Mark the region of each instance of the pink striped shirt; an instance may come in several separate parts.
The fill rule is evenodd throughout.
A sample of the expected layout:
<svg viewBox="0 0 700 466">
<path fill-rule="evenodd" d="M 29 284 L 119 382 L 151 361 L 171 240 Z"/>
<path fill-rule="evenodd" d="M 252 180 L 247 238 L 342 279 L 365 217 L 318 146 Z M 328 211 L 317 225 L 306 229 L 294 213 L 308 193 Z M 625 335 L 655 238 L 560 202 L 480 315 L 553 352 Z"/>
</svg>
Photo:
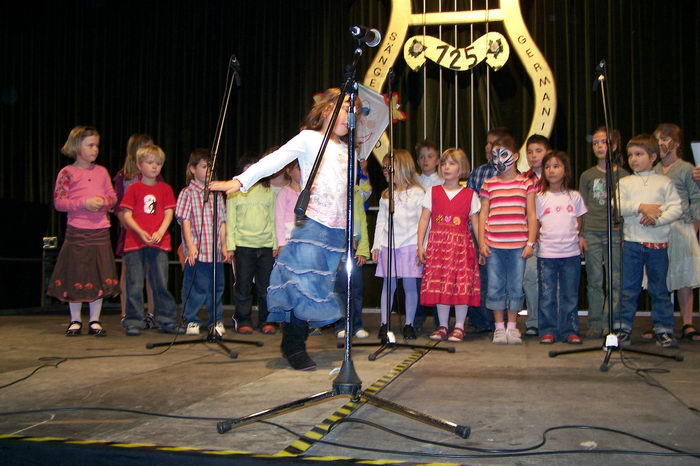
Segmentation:
<svg viewBox="0 0 700 466">
<path fill-rule="evenodd" d="M 522 174 L 518 174 L 515 178 L 508 180 L 503 180 L 497 176 L 485 181 L 480 191 L 481 198 L 489 200 L 489 209 L 485 229 L 485 237 L 487 245 L 499 249 L 515 249 L 524 247 L 528 239 L 527 210 L 527 195 L 535 192 L 536 189 L 532 179 Z"/>
</svg>

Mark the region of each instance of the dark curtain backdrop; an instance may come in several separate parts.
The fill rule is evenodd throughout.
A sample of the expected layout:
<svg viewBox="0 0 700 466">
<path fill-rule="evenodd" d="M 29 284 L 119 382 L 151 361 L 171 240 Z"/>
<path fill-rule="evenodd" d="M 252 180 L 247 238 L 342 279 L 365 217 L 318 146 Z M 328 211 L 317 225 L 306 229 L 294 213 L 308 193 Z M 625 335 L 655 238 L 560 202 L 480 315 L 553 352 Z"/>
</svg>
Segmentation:
<svg viewBox="0 0 700 466">
<path fill-rule="evenodd" d="M 168 153 L 163 173 L 176 192 L 183 187 L 187 157 L 192 148 L 210 146 L 219 110 L 229 56 L 235 53 L 240 61 L 243 86 L 234 90 L 221 146 L 219 174 L 233 176 L 238 157 L 256 154 L 293 136 L 312 102 L 312 94 L 340 83 L 345 65 L 351 61 L 353 43 L 347 29 L 355 23 L 385 30 L 391 6 L 390 0 L 285 0 L 182 2 L 83 0 L 47 3 L 24 2 L 2 12 L 0 26 L 0 200 L 41 207 L 47 234 L 61 236 L 66 219 L 49 208 L 56 174 L 69 161 L 58 152 L 70 129 L 77 124 L 94 125 L 103 134 L 99 161 L 113 174 L 122 166 L 127 138 L 134 132 L 148 132 Z M 638 132 L 651 132 L 660 121 L 676 122 L 684 128 L 687 141 L 700 138 L 700 85 L 700 9 L 698 2 L 645 0 L 602 1 L 522 0 L 521 5 L 528 28 L 552 68 L 557 83 L 559 106 L 552 140 L 555 147 L 571 153 L 576 177 L 594 162 L 586 136 L 603 121 L 599 95 L 591 92 L 595 66 L 602 57 L 608 60 L 609 91 L 614 122 L 626 140 Z M 422 72 L 412 73 L 399 58 L 395 86 L 409 120 L 395 124 L 396 147 L 412 148 L 424 134 L 448 147 L 456 141 L 482 164 L 487 110 L 486 92 L 489 88 L 491 126 L 510 126 L 520 139 L 528 129 L 532 102 L 532 86 L 514 52 L 508 64 L 487 82 L 483 63 L 474 70 L 474 100 L 468 72 L 459 76 L 456 85 L 451 71 L 440 74 L 429 61 L 426 82 Z M 4 245 L 25 236 L 22 224 L 12 228 L 13 217 L 5 216 Z M 495 7 L 497 0 L 456 0 L 458 9 Z M 455 9 L 455 0 L 427 0 L 428 11 Z M 376 49 L 365 50 L 358 74 L 363 76 Z M 438 90 L 443 83 L 443 126 L 440 132 Z M 469 26 L 458 32 L 458 46 L 469 44 Z M 454 42 L 452 25 L 441 28 L 445 41 Z M 485 32 L 485 25 L 474 25 L 475 38 Z M 414 0 L 414 13 L 422 10 L 423 0 Z M 490 30 L 503 31 L 502 26 L 492 23 Z M 455 123 L 454 106 L 461 116 Z M 437 26 L 427 32 L 438 36 Z M 416 27 L 408 36 L 422 32 Z"/>
</svg>

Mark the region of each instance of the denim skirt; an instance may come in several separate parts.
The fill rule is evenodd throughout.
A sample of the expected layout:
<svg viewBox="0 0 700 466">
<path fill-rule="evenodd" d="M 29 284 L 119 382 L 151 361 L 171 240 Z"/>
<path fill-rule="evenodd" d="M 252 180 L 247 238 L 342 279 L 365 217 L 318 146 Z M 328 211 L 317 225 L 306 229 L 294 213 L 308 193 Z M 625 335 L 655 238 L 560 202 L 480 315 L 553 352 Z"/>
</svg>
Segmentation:
<svg viewBox="0 0 700 466">
<path fill-rule="evenodd" d="M 345 229 L 330 228 L 308 218 L 303 225 L 294 228 L 291 238 L 278 257 L 271 274 L 267 297 L 269 322 L 290 322 L 292 311 L 296 318 L 308 322 L 311 327 L 321 327 L 332 323 L 341 318 L 341 311 L 334 290 L 334 285 L 338 266 L 344 251 Z"/>
</svg>

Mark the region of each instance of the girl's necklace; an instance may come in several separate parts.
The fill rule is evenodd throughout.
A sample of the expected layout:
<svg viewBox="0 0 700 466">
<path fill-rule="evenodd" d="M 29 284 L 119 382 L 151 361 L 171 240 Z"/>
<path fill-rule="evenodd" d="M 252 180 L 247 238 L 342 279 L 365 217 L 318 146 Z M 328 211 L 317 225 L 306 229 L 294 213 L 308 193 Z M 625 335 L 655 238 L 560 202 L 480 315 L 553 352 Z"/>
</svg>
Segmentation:
<svg viewBox="0 0 700 466">
<path fill-rule="evenodd" d="M 647 186 L 649 179 L 651 175 L 651 173 L 650 173 L 646 175 L 646 177 L 641 176 L 643 175 L 638 175 L 642 180 L 643 186 Z"/>
</svg>

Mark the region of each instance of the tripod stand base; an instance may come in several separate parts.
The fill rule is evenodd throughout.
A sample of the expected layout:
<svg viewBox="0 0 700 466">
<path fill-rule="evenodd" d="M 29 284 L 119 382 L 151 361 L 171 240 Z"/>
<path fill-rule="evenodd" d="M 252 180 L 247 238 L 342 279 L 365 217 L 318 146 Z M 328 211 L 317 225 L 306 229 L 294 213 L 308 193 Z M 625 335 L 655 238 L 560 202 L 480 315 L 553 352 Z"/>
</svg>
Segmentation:
<svg viewBox="0 0 700 466">
<path fill-rule="evenodd" d="M 260 347 L 264 346 L 264 343 L 259 341 L 251 341 L 231 339 L 223 339 L 213 326 L 208 332 L 207 336 L 201 339 L 191 340 L 182 340 L 171 342 L 149 343 L 145 344 L 147 349 L 152 349 L 157 347 L 202 344 L 215 344 L 228 354 L 231 359 L 236 359 L 239 355 L 234 351 L 229 349 L 224 343 L 235 343 L 249 345 L 254 345 Z"/>
<path fill-rule="evenodd" d="M 621 349 L 619 346 L 603 346 L 599 347 L 580 348 L 571 350 L 559 351 L 549 351 L 549 357 L 553 358 L 560 355 L 564 355 L 597 351 L 604 350 L 606 353 L 602 362 L 599 368 L 600 372 L 607 372 L 609 368 L 609 361 L 613 351 L 621 351 L 668 359 L 672 359 L 681 363 L 684 359 L 684 356 L 677 354 L 673 355 L 669 355 L 648 351 L 642 350 L 632 347 L 625 347 Z"/>
<path fill-rule="evenodd" d="M 461 438 L 469 438 L 471 431 L 470 427 L 456 424 L 446 420 L 430 416 L 360 390 L 354 395 L 338 392 L 334 381 L 334 389 L 297 400 L 239 418 L 217 422 L 217 431 L 222 435 L 233 428 L 260 421 L 265 419 L 284 414 L 292 410 L 301 408 L 307 405 L 323 401 L 340 396 L 346 396 L 356 401 L 364 399 L 371 404 L 379 408 L 390 411 L 403 416 L 455 434 Z"/>
</svg>

